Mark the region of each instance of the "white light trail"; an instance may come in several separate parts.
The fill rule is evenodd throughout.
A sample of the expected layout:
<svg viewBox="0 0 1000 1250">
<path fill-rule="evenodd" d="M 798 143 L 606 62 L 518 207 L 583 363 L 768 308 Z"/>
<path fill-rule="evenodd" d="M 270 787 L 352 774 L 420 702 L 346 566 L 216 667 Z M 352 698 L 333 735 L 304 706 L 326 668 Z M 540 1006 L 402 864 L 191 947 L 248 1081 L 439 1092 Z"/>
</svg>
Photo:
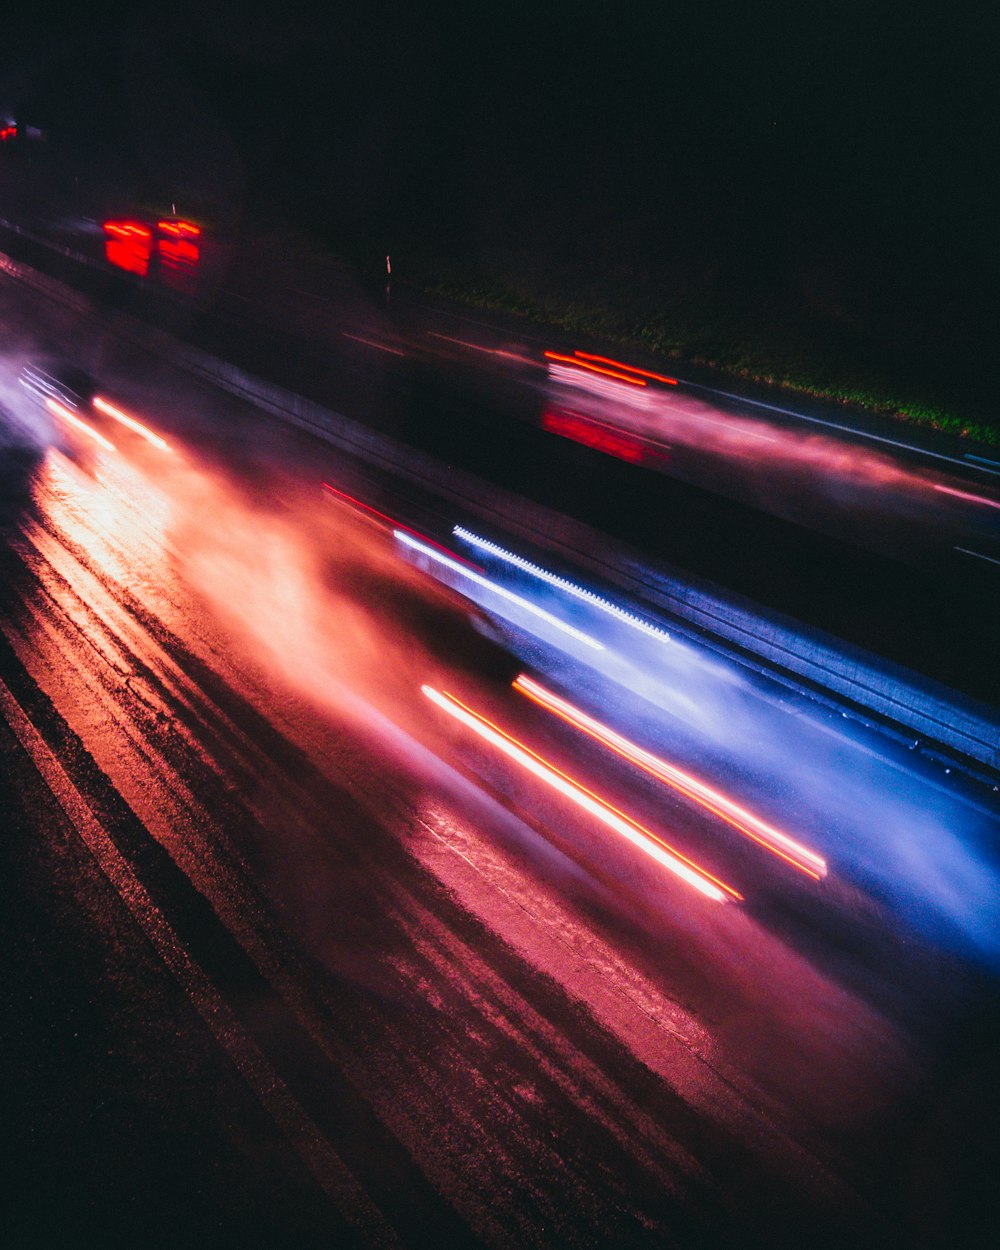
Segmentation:
<svg viewBox="0 0 1000 1250">
<path fill-rule="evenodd" d="M 665 630 L 651 624 L 639 616 L 588 590 L 527 560 L 460 526 L 454 526 L 453 533 L 456 537 L 476 547 L 589 604 L 648 636 L 663 642 L 671 642 L 671 635 Z"/>
<path fill-rule="evenodd" d="M 631 379 L 622 374 L 609 377 L 582 371 L 582 367 L 575 368 L 567 365 L 549 364 L 548 371 L 550 380 L 557 383 L 568 384 L 601 396 L 618 400 L 627 399 L 628 404 L 648 407 L 656 403 L 656 395 L 643 390 L 633 389 L 637 384 L 644 385 L 641 380 Z"/>
<path fill-rule="evenodd" d="M 522 597 L 510 591 L 480 574 L 458 560 L 438 551 L 401 530 L 396 529 L 392 532 L 397 540 L 463 577 L 509 601 L 594 650 L 605 650 L 603 644 Z"/>
</svg>

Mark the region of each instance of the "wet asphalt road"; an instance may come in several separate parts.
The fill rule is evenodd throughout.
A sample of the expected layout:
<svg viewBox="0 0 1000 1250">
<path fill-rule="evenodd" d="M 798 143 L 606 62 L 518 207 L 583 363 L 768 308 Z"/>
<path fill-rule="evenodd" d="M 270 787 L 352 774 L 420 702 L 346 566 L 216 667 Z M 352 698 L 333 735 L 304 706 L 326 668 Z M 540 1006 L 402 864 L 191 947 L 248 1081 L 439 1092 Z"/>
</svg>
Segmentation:
<svg viewBox="0 0 1000 1250">
<path fill-rule="evenodd" d="M 973 1162 L 990 1148 L 995 987 L 984 967 L 895 924 L 856 886 L 811 911 L 801 890 L 785 908 L 711 910 L 621 856 L 599 865 L 569 853 L 574 819 L 540 810 L 534 790 L 506 791 L 374 673 L 420 650 L 401 637 L 356 644 L 334 600 L 312 595 L 315 550 L 344 537 L 339 517 L 303 511 L 330 454 L 222 400 L 170 385 L 154 365 L 131 381 L 159 428 L 179 444 L 169 471 L 144 449 L 82 465 L 5 419 L 0 691 L 6 815 L 3 848 L 9 1202 L 16 1245 L 39 1246 L 100 1235 L 105 1244 L 722 1245 L 944 1244 L 956 1232 L 971 1246 L 990 1207 Z M 771 880 L 740 857 L 752 888 Z M 49 333 L 69 332 L 58 312 Z"/>
</svg>

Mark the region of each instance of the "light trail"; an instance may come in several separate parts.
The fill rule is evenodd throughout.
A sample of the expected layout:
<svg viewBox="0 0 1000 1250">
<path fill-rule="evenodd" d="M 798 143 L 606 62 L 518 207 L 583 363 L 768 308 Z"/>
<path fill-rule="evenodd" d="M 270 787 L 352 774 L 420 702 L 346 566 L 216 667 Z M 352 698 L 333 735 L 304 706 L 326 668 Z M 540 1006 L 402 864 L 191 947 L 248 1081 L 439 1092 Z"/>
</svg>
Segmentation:
<svg viewBox="0 0 1000 1250">
<path fill-rule="evenodd" d="M 1000 501 L 992 500 L 975 494 L 938 484 L 934 484 L 933 490 L 967 501 L 980 504 L 991 507 L 1000 509 Z"/>
<path fill-rule="evenodd" d="M 168 219 L 157 221 L 157 228 L 161 233 L 180 238 L 198 238 L 201 234 L 201 228 L 193 222 L 182 220 L 172 220 Z"/>
<path fill-rule="evenodd" d="M 650 637 L 662 642 L 671 642 L 671 636 L 667 631 L 646 621 L 637 615 L 570 581 L 539 566 L 460 526 L 455 526 L 452 531 L 456 537 L 476 547 L 589 604 Z"/>
<path fill-rule="evenodd" d="M 827 863 L 822 857 L 773 827 L 704 783 L 638 746 L 543 687 L 523 673 L 514 682 L 514 688 L 532 701 L 548 710 L 675 790 L 692 799 L 730 825 L 813 879 L 820 880 L 827 875 Z"/>
<path fill-rule="evenodd" d="M 116 451 L 116 447 L 99 432 L 61 403 L 51 398 L 47 398 L 45 402 L 49 410 L 82 431 L 106 449 L 112 452 Z"/>
<path fill-rule="evenodd" d="M 638 848 L 704 896 L 718 902 L 742 901 L 743 896 L 677 851 L 656 835 L 615 808 L 450 694 L 440 692 L 425 684 L 421 688 L 423 694 L 448 714 L 513 760 Z"/>
<path fill-rule="evenodd" d="M 669 450 L 669 445 L 637 435 L 626 429 L 572 411 L 546 411 L 542 417 L 541 425 L 542 429 L 630 463 L 643 464 L 664 454 L 659 449 Z"/>
<path fill-rule="evenodd" d="M 95 407 L 99 410 L 127 427 L 161 450 L 169 452 L 170 448 L 166 441 L 138 421 L 97 395 L 93 401 Z"/>
<path fill-rule="evenodd" d="M 477 572 L 484 573 L 480 567 L 462 559 L 449 549 L 366 503 L 334 487 L 327 482 L 323 482 L 323 489 L 376 524 L 380 525 L 392 531 L 401 530 L 420 542 L 436 548 L 444 555 L 463 564 Z"/>
<path fill-rule="evenodd" d="M 603 644 L 520 596 L 499 585 L 458 559 L 415 538 L 409 533 L 401 529 L 395 529 L 394 536 L 403 544 L 426 555 L 431 559 L 537 617 L 592 649 L 605 650 Z"/>
<path fill-rule="evenodd" d="M 544 354 L 546 359 L 566 363 L 579 369 L 588 371 L 615 379 L 637 387 L 644 387 L 648 384 L 640 378 L 632 377 L 627 374 L 601 367 L 595 364 L 591 364 L 574 356 L 570 356 L 546 350 Z"/>
<path fill-rule="evenodd" d="M 147 242 L 151 239 L 151 231 L 146 227 L 138 223 L 127 221 L 105 221 L 102 226 L 105 232 L 117 238 L 124 240 L 140 239 Z"/>
<path fill-rule="evenodd" d="M 589 361 L 611 366 L 628 372 L 628 373 L 655 380 L 674 386 L 678 385 L 678 379 L 638 368 L 613 359 L 585 352 L 575 351 L 574 357 L 583 361 Z"/>
</svg>

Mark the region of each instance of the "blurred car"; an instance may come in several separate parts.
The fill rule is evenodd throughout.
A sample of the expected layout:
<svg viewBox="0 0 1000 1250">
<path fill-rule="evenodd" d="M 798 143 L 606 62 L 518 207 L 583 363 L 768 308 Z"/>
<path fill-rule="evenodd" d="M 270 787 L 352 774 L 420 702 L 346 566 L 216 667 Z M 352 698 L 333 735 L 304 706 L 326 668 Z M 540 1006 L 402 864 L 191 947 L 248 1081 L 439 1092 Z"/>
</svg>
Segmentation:
<svg viewBox="0 0 1000 1250">
<path fill-rule="evenodd" d="M 55 358 L 43 358 L 26 361 L 19 376 L 20 385 L 31 402 L 44 410 L 57 432 L 56 441 L 62 451 L 84 467 L 91 467 L 100 449 L 115 451 L 115 444 L 107 428 L 109 421 L 95 406 L 96 382 L 86 371 L 67 361 Z"/>
<path fill-rule="evenodd" d="M 170 451 L 169 445 L 157 433 L 98 393 L 96 380 L 77 365 L 55 358 L 29 360 L 22 368 L 19 378 L 20 385 L 32 402 L 45 409 L 59 430 L 65 449 L 79 458 L 86 459 L 100 447 L 113 452 L 127 443 L 134 448 L 140 439 L 162 451 Z"/>
<path fill-rule="evenodd" d="M 395 537 L 400 522 L 378 509 L 324 481 L 324 496 L 338 507 L 342 541 L 331 555 L 327 570 L 330 588 L 359 606 L 387 639 L 405 638 L 420 648 L 429 666 L 442 675 L 466 677 L 509 686 L 525 665 L 515 657 L 503 629 L 475 602 L 403 556 Z"/>
<path fill-rule="evenodd" d="M 51 408 L 48 404 L 50 400 L 83 417 L 93 417 L 93 400 L 97 390 L 95 380 L 83 370 L 69 362 L 55 358 L 43 358 L 29 361 L 22 368 L 19 379 L 21 386 L 30 398 L 41 406 Z"/>
<path fill-rule="evenodd" d="M 434 673 L 509 686 L 524 666 L 511 652 L 500 628 L 478 605 L 451 588 L 401 561 L 394 568 L 384 563 L 361 560 L 339 563 L 330 584 L 361 608 L 386 638 L 406 638 L 408 647 L 418 646 Z"/>
</svg>

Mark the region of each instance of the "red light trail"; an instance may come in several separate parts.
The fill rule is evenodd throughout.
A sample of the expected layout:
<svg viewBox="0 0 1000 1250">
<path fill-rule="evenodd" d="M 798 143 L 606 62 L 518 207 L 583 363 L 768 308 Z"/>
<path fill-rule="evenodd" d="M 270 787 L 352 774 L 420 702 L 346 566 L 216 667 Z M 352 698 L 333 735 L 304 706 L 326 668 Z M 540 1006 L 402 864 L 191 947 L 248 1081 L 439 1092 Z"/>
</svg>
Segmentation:
<svg viewBox="0 0 1000 1250">
<path fill-rule="evenodd" d="M 618 380 L 633 386 L 644 387 L 648 384 L 643 380 L 624 373 L 601 367 L 595 364 L 591 364 L 575 356 L 569 356 L 546 350 L 544 354 L 547 359 L 565 363 L 575 367 Z"/>
<path fill-rule="evenodd" d="M 691 799 L 789 864 L 815 880 L 821 880 L 827 874 L 827 865 L 823 858 L 702 782 L 633 743 L 548 690 L 523 673 L 513 683 L 515 688 L 533 702 L 545 708 L 668 786 Z"/>
<path fill-rule="evenodd" d="M 45 402 L 50 411 L 80 430 L 109 451 L 116 451 L 115 445 L 64 405 L 48 397 Z"/>
<path fill-rule="evenodd" d="M 742 895 L 676 850 L 657 835 L 632 819 L 508 734 L 498 726 L 470 708 L 454 696 L 423 684 L 422 693 L 455 720 L 463 724 L 521 766 L 634 845 L 704 896 L 718 902 L 730 900 L 742 901 Z"/>
<path fill-rule="evenodd" d="M 170 451 L 170 447 L 163 439 L 141 423 L 98 395 L 93 401 L 94 407 L 138 434 L 153 445 L 164 451 Z"/>
<path fill-rule="evenodd" d="M 387 514 L 323 481 L 323 489 L 368 519 L 373 521 L 381 527 L 386 527 L 392 531 L 400 530 L 426 545 L 436 549 L 452 560 L 482 575 L 484 571 L 481 567 L 456 554 L 448 548 L 413 529 L 402 524 Z"/>
<path fill-rule="evenodd" d="M 644 378 L 655 380 L 670 385 L 678 385 L 677 379 L 672 377 L 641 369 L 613 359 L 594 354 L 575 351 L 574 356 L 580 361 L 590 361 L 610 366 Z"/>
</svg>

